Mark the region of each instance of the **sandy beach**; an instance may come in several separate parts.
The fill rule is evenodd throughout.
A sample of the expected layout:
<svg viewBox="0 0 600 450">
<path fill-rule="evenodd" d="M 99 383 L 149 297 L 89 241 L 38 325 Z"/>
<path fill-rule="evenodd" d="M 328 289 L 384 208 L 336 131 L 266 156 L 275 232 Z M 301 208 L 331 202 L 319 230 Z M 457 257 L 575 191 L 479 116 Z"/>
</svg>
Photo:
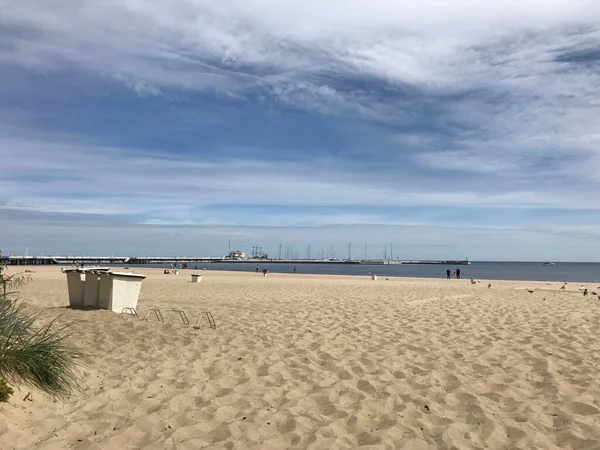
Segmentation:
<svg viewBox="0 0 600 450">
<path fill-rule="evenodd" d="M 295 274 L 268 274 L 203 271 L 202 284 L 190 283 L 191 270 L 168 276 L 157 269 L 134 269 L 145 275 L 138 307 L 140 319 L 104 311 L 69 310 L 66 278 L 59 267 L 28 267 L 36 273 L 20 295 L 31 310 L 39 311 L 45 321 L 58 317 L 61 323 L 75 322 L 76 342 L 91 354 L 92 364 L 82 370 L 83 392 L 63 402 L 27 388 L 17 390 L 9 403 L 0 406 L 0 449 L 330 449 L 362 448 L 384 449 L 600 449 L 600 328 L 600 300 L 595 296 L 584 297 L 576 283 L 561 291 L 559 283 L 491 281 L 472 285 L 469 280 L 446 280 L 354 277 Z M 211 330 L 204 321 L 200 329 L 143 319 L 150 308 L 160 308 L 167 319 L 172 309 L 183 309 L 192 320 L 202 311 L 211 311 L 218 327 Z M 598 286 L 589 284 L 590 291 L 599 291 Z"/>
</svg>

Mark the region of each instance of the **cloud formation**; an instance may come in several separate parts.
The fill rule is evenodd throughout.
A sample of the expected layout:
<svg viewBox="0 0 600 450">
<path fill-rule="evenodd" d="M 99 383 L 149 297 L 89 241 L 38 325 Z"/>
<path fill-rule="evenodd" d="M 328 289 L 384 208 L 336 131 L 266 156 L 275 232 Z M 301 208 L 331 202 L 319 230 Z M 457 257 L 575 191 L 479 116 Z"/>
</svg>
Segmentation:
<svg viewBox="0 0 600 450">
<path fill-rule="evenodd" d="M 0 19 L 0 149 L 5 171 L 0 180 L 0 208 L 7 212 L 25 211 L 52 214 L 87 214 L 143 224 L 318 226 L 330 224 L 423 224 L 424 219 L 410 208 L 422 208 L 429 223 L 459 227 L 490 226 L 490 209 L 502 209 L 505 226 L 559 226 L 567 232 L 597 223 L 600 146 L 597 119 L 600 113 L 600 80 L 598 48 L 600 41 L 600 3 L 589 0 L 508 0 L 493 2 L 426 0 L 417 3 L 364 0 L 219 2 L 204 0 L 47 1 L 4 2 Z M 460 212 L 460 220 L 449 219 L 445 207 Z M 569 225 L 561 219 L 566 214 L 574 219 Z M 540 219 L 526 215 L 536 209 Z"/>
</svg>

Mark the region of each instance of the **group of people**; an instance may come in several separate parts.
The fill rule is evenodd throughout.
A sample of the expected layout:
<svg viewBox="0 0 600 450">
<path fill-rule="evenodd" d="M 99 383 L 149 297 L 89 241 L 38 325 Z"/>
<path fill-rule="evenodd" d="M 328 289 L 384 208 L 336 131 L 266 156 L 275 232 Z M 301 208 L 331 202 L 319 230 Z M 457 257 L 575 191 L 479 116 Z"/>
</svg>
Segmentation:
<svg viewBox="0 0 600 450">
<path fill-rule="evenodd" d="M 461 278 L 460 274 L 461 272 L 459 268 L 456 268 L 452 274 L 453 277 L 457 279 L 459 279 Z M 451 270 L 449 267 L 446 271 L 447 277 L 447 279 L 451 279 Z"/>
<path fill-rule="evenodd" d="M 268 268 L 267 270 L 266 268 L 262 270 L 263 276 L 265 276 L 266 277 L 268 273 Z M 256 273 L 259 273 L 259 267 L 257 264 L 256 269 Z"/>
</svg>

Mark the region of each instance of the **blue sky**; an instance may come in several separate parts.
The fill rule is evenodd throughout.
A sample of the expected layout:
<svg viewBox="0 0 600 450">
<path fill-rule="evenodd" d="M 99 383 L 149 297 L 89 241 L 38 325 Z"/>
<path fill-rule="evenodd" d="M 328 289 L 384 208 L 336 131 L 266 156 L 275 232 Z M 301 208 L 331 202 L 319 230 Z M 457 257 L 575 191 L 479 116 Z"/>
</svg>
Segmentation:
<svg viewBox="0 0 600 450">
<path fill-rule="evenodd" d="M 303 249 L 310 243 L 314 254 L 332 244 L 346 254 L 348 241 L 361 250 L 367 245 L 371 257 L 381 256 L 385 244 L 393 242 L 396 256 L 411 258 L 446 258 L 598 261 L 600 246 L 600 3 L 586 0 L 506 0 L 494 2 L 431 0 L 396 2 L 377 0 L 288 1 L 130 0 L 32 1 L 3 3 L 0 18 L 0 248 L 11 253 L 198 254 L 223 254 L 229 239 L 249 252 L 254 244 L 275 253 L 279 245 Z"/>
</svg>

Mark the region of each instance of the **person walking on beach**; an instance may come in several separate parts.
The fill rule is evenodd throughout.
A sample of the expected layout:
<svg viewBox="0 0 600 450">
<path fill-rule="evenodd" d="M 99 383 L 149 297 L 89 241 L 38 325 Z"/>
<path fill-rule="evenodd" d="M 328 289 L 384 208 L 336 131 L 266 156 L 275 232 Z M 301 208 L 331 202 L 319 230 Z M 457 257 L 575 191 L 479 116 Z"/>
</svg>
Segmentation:
<svg viewBox="0 0 600 450">
<path fill-rule="evenodd" d="M 449 268 L 446 270 L 447 278 L 447 279 L 451 279 L 451 270 Z"/>
<path fill-rule="evenodd" d="M 296 266 L 294 266 L 293 269 L 293 273 L 296 273 Z"/>
<path fill-rule="evenodd" d="M 459 279 L 460 279 L 460 272 L 461 272 L 459 268 L 456 268 L 456 278 Z"/>
<path fill-rule="evenodd" d="M 259 271 L 259 265 L 257 265 L 256 268 L 256 273 L 260 272 Z"/>
</svg>

